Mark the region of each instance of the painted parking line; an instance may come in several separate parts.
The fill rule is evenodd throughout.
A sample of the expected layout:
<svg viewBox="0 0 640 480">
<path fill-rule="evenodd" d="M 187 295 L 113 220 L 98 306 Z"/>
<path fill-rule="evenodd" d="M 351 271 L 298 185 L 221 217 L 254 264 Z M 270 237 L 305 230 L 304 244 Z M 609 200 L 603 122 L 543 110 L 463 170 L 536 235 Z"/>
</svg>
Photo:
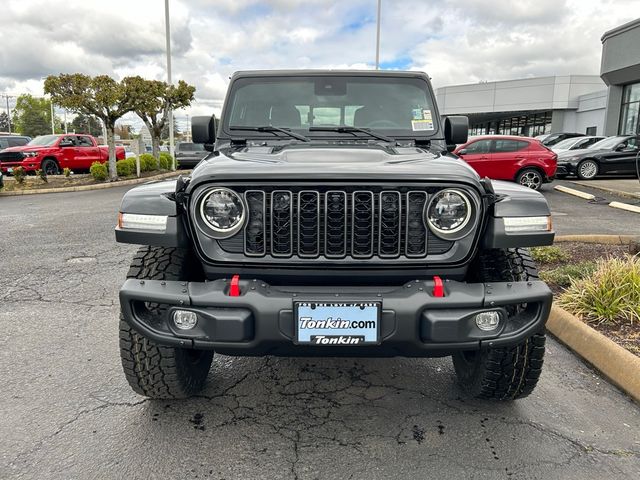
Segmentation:
<svg viewBox="0 0 640 480">
<path fill-rule="evenodd" d="M 593 200 L 596 198 L 595 195 L 561 185 L 553 186 L 555 190 L 575 196 L 588 200 Z"/>
<path fill-rule="evenodd" d="M 636 213 L 640 213 L 640 206 L 634 205 L 629 204 L 621 202 L 614 201 L 608 204 L 611 207 L 620 209 Z"/>
</svg>

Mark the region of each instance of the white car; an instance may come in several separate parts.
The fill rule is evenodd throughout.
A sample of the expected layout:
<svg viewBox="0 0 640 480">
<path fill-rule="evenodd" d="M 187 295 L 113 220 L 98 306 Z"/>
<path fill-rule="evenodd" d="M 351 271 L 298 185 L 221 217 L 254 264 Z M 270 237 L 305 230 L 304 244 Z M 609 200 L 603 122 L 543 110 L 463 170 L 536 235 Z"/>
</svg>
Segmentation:
<svg viewBox="0 0 640 480">
<path fill-rule="evenodd" d="M 582 136 L 580 137 L 576 137 L 568 138 L 552 146 L 550 149 L 556 153 L 559 153 L 571 150 L 585 149 L 589 147 L 599 141 L 607 137 L 601 136 Z"/>
</svg>

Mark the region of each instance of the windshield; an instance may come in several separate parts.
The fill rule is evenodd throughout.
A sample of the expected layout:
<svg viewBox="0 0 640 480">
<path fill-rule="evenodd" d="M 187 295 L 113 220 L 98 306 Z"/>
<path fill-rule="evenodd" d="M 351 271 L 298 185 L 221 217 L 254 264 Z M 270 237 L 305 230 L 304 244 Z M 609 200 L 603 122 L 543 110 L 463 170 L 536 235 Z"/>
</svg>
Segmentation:
<svg viewBox="0 0 640 480">
<path fill-rule="evenodd" d="M 339 129 L 339 127 L 356 127 L 369 129 L 391 137 L 412 137 L 433 135 L 438 127 L 434 121 L 435 113 L 427 83 L 419 78 L 372 76 L 344 76 L 328 75 L 304 77 L 300 76 L 280 77 L 242 78 L 233 82 L 223 122 L 224 130 L 235 136 L 266 136 L 266 130 L 242 130 L 242 127 L 255 127 L 274 126 L 294 130 L 308 137 L 341 134 L 360 135 L 352 129 Z"/>
<path fill-rule="evenodd" d="M 42 136 L 39 136 L 31 140 L 27 145 L 32 146 L 50 146 L 54 144 L 58 140 L 59 136 L 57 135 L 46 135 Z"/>
<path fill-rule="evenodd" d="M 568 138 L 570 139 L 566 139 L 559 142 L 552 147 L 555 149 L 569 149 L 577 142 L 583 139 L 581 138 Z"/>
<path fill-rule="evenodd" d="M 617 145 L 629 137 L 621 137 L 615 136 L 607 138 L 595 143 L 588 148 L 593 149 L 613 149 Z"/>
<path fill-rule="evenodd" d="M 194 143 L 180 143 L 177 148 L 181 151 L 205 151 L 204 144 Z"/>
</svg>

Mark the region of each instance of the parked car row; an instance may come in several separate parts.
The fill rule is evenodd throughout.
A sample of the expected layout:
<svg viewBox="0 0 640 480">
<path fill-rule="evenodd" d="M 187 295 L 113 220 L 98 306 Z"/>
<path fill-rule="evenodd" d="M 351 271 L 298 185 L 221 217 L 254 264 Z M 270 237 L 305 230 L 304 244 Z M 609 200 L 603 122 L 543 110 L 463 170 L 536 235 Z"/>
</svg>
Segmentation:
<svg viewBox="0 0 640 480">
<path fill-rule="evenodd" d="M 556 178 L 575 176 L 585 181 L 605 174 L 638 175 L 640 168 L 640 135 L 627 135 L 607 137 L 576 134 L 554 134 L 541 139 L 517 136 L 499 135 L 478 136 L 470 139 L 467 143 L 457 146 L 454 152 L 471 165 L 481 176 L 499 180 L 511 180 L 536 190 Z M 544 142 L 551 137 L 550 144 Z"/>
<path fill-rule="evenodd" d="M 98 146 L 95 138 L 89 135 L 67 134 L 37 136 L 24 145 L 6 148 L 0 151 L 0 170 L 5 173 L 11 173 L 16 167 L 21 167 L 27 172 L 34 172 L 41 169 L 48 175 L 61 174 L 64 168 L 69 168 L 74 171 L 88 171 L 93 162 L 106 162 L 108 158 L 108 146 Z M 123 147 L 116 147 L 116 159 L 125 159 L 125 151 Z"/>
<path fill-rule="evenodd" d="M 69 134 L 39 136 L 33 139 L 25 136 L 11 135 L 0 135 L 0 172 L 11 174 L 16 167 L 23 167 L 26 172 L 34 172 L 40 168 L 49 175 L 61 174 L 64 168 L 69 168 L 75 172 L 88 171 L 94 162 L 106 162 L 108 158 L 108 147 L 97 144 L 96 139 L 89 135 Z M 202 144 L 186 142 L 179 142 L 176 147 L 176 156 L 180 165 L 191 168 L 198 164 L 208 153 Z M 118 160 L 135 156 L 134 152 L 127 152 L 124 147 L 116 147 L 116 156 Z"/>
</svg>

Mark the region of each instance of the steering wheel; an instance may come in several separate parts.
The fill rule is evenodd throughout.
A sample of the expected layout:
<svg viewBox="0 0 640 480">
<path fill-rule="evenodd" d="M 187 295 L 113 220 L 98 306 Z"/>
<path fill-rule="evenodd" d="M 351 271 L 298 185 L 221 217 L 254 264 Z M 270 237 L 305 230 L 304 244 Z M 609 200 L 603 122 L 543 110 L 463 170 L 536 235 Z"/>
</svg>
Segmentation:
<svg viewBox="0 0 640 480">
<path fill-rule="evenodd" d="M 380 120 L 376 120 L 367 124 L 366 127 L 369 128 L 400 128 L 400 125 L 392 121 L 384 119 Z"/>
</svg>

